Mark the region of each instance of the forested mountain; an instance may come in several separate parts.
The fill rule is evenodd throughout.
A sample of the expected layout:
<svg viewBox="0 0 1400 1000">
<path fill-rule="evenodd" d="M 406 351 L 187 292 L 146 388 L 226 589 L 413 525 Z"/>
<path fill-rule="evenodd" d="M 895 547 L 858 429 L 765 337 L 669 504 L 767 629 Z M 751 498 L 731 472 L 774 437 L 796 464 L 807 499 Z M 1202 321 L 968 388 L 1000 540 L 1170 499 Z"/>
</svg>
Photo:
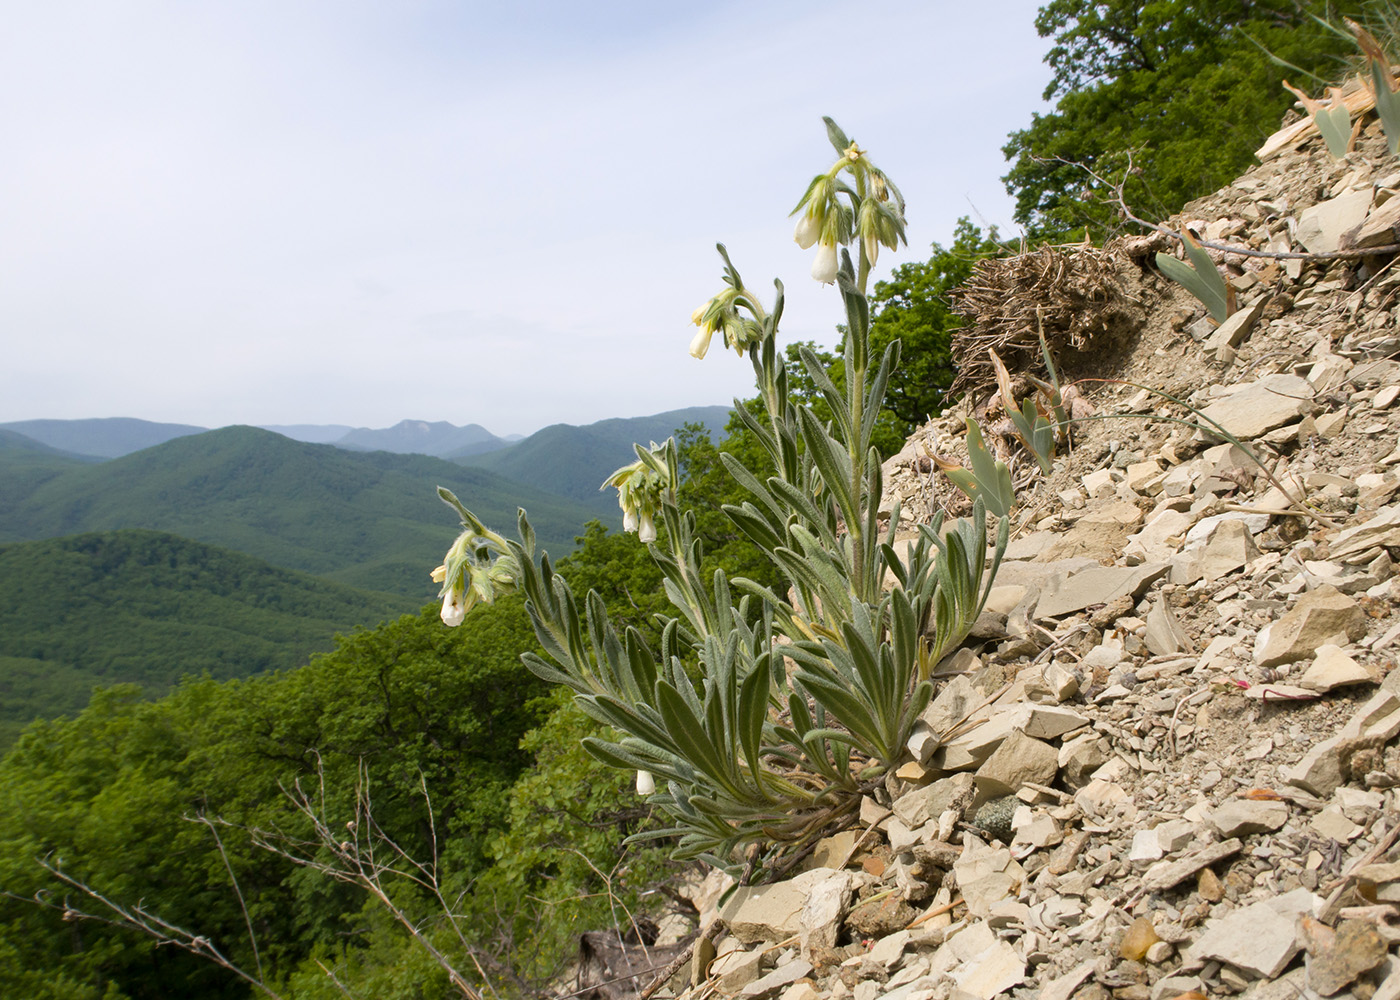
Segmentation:
<svg viewBox="0 0 1400 1000">
<path fill-rule="evenodd" d="M 203 433 L 207 428 L 190 425 L 154 422 L 131 418 L 117 418 L 62 420 L 38 419 L 0 424 L 0 429 L 13 431 L 51 447 L 76 454 L 101 458 L 114 458 L 184 436 Z"/>
<path fill-rule="evenodd" d="M 588 505 L 611 522 L 620 522 L 615 498 L 599 492 L 602 480 L 615 469 L 636 459 L 632 444 L 664 440 L 686 423 L 704 423 L 716 440 L 721 435 L 731 410 L 727 406 L 685 408 L 645 417 L 608 419 L 584 426 L 553 424 L 506 448 L 484 454 L 456 454 L 451 457 L 462 464 L 487 469 L 529 485 Z"/>
<path fill-rule="evenodd" d="M 327 445 L 309 445 L 252 427 L 234 427 L 181 438 L 98 465 L 78 464 L 21 477 L 0 512 L 0 543 L 120 528 L 150 528 L 234 549 L 283 567 L 317 574 L 347 585 L 398 594 L 419 602 L 432 599 L 438 588 L 428 579 L 458 529 L 455 517 L 434 493 L 438 484 L 452 489 L 487 521 L 511 530 L 519 505 L 527 508 L 541 541 L 556 552 L 567 553 L 593 510 L 507 480 L 494 473 L 424 456 L 349 452 Z M 0 482 L 8 481 L 11 452 L 0 451 Z"/>
<path fill-rule="evenodd" d="M 351 430 L 332 442 L 339 447 L 354 450 L 380 450 L 445 457 L 486 452 L 506 446 L 508 442 L 476 423 L 459 426 L 443 421 L 404 420 L 390 428 L 381 429 L 359 428 Z"/>
<path fill-rule="evenodd" d="M 331 649 L 334 634 L 362 625 L 370 627 L 413 608 L 413 602 L 398 596 L 361 591 L 274 566 L 242 554 L 154 531 L 122 530 L 0 546 L 0 748 L 7 747 L 22 727 L 36 718 L 71 713 L 84 707 L 95 684 L 139 683 L 148 697 L 166 693 L 182 676 L 203 674 L 223 680 L 301 664 L 314 652 Z"/>
</svg>

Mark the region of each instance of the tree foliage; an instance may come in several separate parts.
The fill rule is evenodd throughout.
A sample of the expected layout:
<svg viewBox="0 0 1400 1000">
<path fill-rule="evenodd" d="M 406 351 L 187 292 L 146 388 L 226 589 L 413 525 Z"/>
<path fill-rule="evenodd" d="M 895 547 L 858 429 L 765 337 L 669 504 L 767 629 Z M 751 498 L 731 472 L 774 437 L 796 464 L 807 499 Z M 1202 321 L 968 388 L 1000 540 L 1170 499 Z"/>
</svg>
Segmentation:
<svg viewBox="0 0 1400 1000">
<path fill-rule="evenodd" d="M 1225 185 L 1250 163 L 1253 152 L 1274 131 L 1292 99 L 1280 85 L 1288 71 L 1271 61 L 1264 49 L 1325 79 L 1339 74 L 1352 47 L 1316 21 L 1312 15 L 1356 15 L 1362 5 L 1358 2 L 1324 3 L 1319 0 L 1150 0 L 1053 0 L 1041 8 L 1035 23 L 1040 35 L 1055 40 L 1046 60 L 1055 73 L 1043 96 L 1057 102 L 1053 112 L 1034 115 L 1030 126 L 1013 134 L 1003 150 L 1013 166 L 1004 180 L 1017 201 L 1016 218 L 1037 238 L 1068 238 L 1090 229 L 1099 234 L 1117 228 L 1119 215 L 1110 184 L 1123 182 L 1126 199 L 1136 210 L 1164 217 L 1188 201 Z M 1092 179 L 1085 166 L 1109 183 Z"/>
</svg>

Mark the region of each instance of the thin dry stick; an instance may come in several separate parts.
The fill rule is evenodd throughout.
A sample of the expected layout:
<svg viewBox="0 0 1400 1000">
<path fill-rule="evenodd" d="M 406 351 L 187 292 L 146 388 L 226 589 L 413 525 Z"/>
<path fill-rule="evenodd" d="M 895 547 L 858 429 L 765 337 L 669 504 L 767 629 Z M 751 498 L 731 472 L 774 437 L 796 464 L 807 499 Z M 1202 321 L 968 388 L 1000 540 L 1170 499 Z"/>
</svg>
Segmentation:
<svg viewBox="0 0 1400 1000">
<path fill-rule="evenodd" d="M 714 941 L 725 928 L 724 920 L 715 919 L 707 930 L 676 957 L 639 996 L 638 1000 L 648 1000 L 684 966 L 692 958 L 695 949 L 701 940 Z"/>
<path fill-rule="evenodd" d="M 934 908 L 916 918 L 906 926 L 905 930 L 909 930 L 933 918 L 950 912 L 958 906 L 963 904 L 965 901 L 963 897 L 960 897 L 948 903 Z"/>
<path fill-rule="evenodd" d="M 196 819 L 205 825 L 213 836 L 235 892 L 245 923 L 257 970 L 259 980 L 263 979 L 263 973 L 258 946 L 250 915 L 237 878 L 230 863 L 221 839 L 213 823 L 201 812 Z"/>
<path fill-rule="evenodd" d="M 65 920 L 91 920 L 111 925 L 136 929 L 152 938 L 158 946 L 169 944 L 210 961 L 232 973 L 274 1000 L 284 1000 L 258 976 L 254 976 L 232 962 L 207 938 L 184 929 L 147 910 L 139 904 L 128 908 L 111 899 L 84 882 L 63 871 L 59 864 L 52 864 L 46 859 L 39 859 L 38 864 L 60 881 L 101 904 L 118 919 L 113 919 L 73 908 L 66 901 L 61 905 L 49 901 L 39 894 L 32 900 L 40 906 L 61 911 Z"/>
</svg>

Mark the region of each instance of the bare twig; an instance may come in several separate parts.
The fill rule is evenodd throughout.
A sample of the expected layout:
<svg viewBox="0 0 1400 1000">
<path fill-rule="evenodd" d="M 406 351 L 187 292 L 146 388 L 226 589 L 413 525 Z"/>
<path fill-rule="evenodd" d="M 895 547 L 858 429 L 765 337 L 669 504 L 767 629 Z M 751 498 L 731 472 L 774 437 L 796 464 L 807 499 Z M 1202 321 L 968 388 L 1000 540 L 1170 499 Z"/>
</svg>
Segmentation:
<svg viewBox="0 0 1400 1000">
<path fill-rule="evenodd" d="M 1400 244 L 1396 244 L 1327 252 L 1277 251 L 1264 251 L 1201 240 L 1197 240 L 1200 246 L 1223 253 L 1247 257 L 1283 260 L 1289 259 L 1308 260 L 1342 260 L 1389 254 L 1400 252 Z M 1086 164 L 1057 157 L 1042 162 L 1058 162 L 1064 165 L 1081 169 L 1112 192 L 1123 216 L 1126 220 L 1150 230 L 1157 232 L 1184 244 L 1184 238 L 1174 230 L 1145 220 L 1137 216 L 1127 204 L 1123 192 L 1127 175 L 1132 171 L 1132 157 L 1129 151 L 1129 163 L 1125 173 L 1125 181 L 1115 184 L 1102 177 Z"/>
<path fill-rule="evenodd" d="M 648 1000 L 688 962 L 692 959 L 695 949 L 701 940 L 714 941 L 725 928 L 724 920 L 716 919 L 707 930 L 676 957 L 639 996 L 638 1000 Z"/>
<path fill-rule="evenodd" d="M 233 974 L 274 1000 L 283 1000 L 262 978 L 261 971 L 256 975 L 248 972 L 228 958 L 209 938 L 195 933 L 164 919 L 141 904 L 124 905 L 100 892 L 87 883 L 63 870 L 61 859 L 54 863 L 43 857 L 37 863 L 61 882 L 101 905 L 111 916 L 87 912 L 70 905 L 66 898 L 62 903 L 55 902 L 44 892 L 36 894 L 33 901 L 42 907 L 59 911 L 65 921 L 89 920 L 114 926 L 137 930 L 151 938 L 159 946 L 170 945 L 207 960 Z"/>
</svg>

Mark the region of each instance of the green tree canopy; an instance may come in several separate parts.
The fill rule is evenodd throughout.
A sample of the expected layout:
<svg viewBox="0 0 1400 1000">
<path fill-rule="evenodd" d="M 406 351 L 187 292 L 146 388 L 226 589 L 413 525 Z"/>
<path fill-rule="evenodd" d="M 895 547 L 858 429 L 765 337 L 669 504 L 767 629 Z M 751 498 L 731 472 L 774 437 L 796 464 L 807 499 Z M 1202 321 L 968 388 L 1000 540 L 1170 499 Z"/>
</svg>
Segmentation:
<svg viewBox="0 0 1400 1000">
<path fill-rule="evenodd" d="M 1125 199 L 1140 214 L 1165 215 L 1229 182 L 1251 162 L 1252 154 L 1275 129 L 1293 99 L 1280 85 L 1288 71 L 1271 61 L 1264 49 L 1324 79 L 1339 76 L 1354 47 L 1319 23 L 1313 15 L 1358 16 L 1363 3 L 1296 0 L 1053 0 L 1041 8 L 1035 24 L 1041 36 L 1055 40 L 1046 60 L 1055 72 L 1044 99 L 1057 101 L 1053 112 L 1033 115 L 1031 126 L 1013 133 L 1003 150 L 1013 165 L 1004 180 L 1017 201 L 1016 218 L 1036 238 L 1051 239 L 1118 228 L 1120 216 L 1112 186 L 1123 182 Z"/>
</svg>

